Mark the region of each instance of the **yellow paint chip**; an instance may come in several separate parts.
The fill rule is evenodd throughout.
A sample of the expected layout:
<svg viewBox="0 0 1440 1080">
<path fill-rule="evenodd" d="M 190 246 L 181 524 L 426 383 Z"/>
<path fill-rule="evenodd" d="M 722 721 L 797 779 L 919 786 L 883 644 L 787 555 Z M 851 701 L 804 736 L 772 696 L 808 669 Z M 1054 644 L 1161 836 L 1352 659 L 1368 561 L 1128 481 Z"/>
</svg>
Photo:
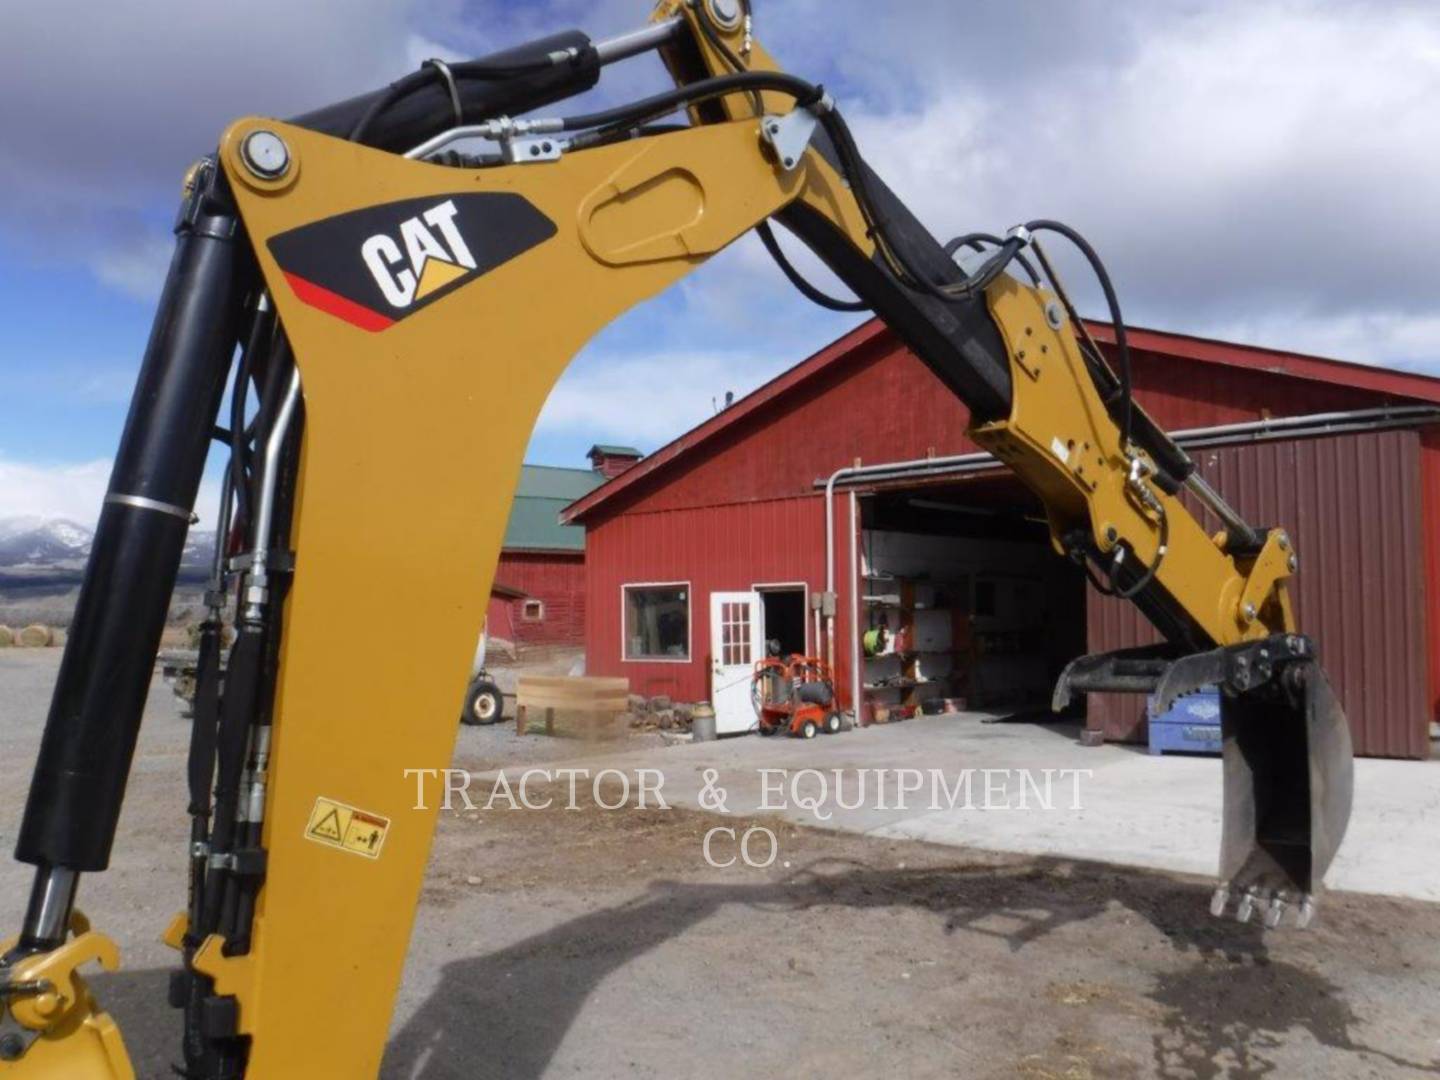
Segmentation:
<svg viewBox="0 0 1440 1080">
<path fill-rule="evenodd" d="M 306 826 L 305 838 L 314 842 L 374 859 L 379 857 L 390 823 L 389 819 L 324 797 L 317 797 Z"/>
</svg>

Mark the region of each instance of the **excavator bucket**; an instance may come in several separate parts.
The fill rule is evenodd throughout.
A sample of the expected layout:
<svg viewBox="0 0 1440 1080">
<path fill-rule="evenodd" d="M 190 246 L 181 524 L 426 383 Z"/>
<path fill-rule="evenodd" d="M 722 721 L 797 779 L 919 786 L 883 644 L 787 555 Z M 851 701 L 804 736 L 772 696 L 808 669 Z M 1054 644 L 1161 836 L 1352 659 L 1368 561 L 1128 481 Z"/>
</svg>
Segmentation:
<svg viewBox="0 0 1440 1080">
<path fill-rule="evenodd" d="M 1181 694 L 1205 685 L 1220 686 L 1224 771 L 1224 809 L 1219 885 L 1210 908 L 1217 917 L 1232 909 L 1242 923 L 1260 911 L 1267 926 L 1278 926 L 1292 907 L 1298 927 L 1309 924 L 1323 879 L 1342 841 L 1351 812 L 1353 783 L 1352 748 L 1347 720 L 1307 637 L 1277 634 L 1269 639 L 1183 658 L 1172 665 L 1154 691 L 1162 709 Z"/>
<path fill-rule="evenodd" d="M 1279 925 L 1288 906 L 1297 904 L 1296 925 L 1305 926 L 1313 914 L 1315 896 L 1343 838 L 1351 811 L 1353 782 L 1352 751 L 1348 722 L 1322 669 L 1313 661 L 1293 667 L 1286 682 L 1296 685 L 1240 693 L 1221 702 L 1224 764 L 1224 822 L 1220 865 L 1222 882 L 1211 905 L 1215 915 L 1223 914 L 1234 897 L 1237 917 L 1246 922 L 1257 906 L 1263 908 L 1267 926 Z"/>
</svg>

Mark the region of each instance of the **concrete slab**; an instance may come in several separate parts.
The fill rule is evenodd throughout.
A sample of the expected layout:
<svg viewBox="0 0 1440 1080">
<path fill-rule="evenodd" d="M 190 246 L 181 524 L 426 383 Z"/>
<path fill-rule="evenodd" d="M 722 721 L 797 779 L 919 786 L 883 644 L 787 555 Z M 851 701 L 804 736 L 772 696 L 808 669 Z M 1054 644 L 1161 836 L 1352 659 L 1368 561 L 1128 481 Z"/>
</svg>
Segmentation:
<svg viewBox="0 0 1440 1080">
<path fill-rule="evenodd" d="M 923 718 L 809 741 L 751 736 L 589 759 L 589 769 L 663 769 L 665 798 L 672 804 L 714 810 L 714 792 L 724 791 L 726 811 L 732 814 L 774 813 L 795 823 L 887 837 L 1026 854 L 1042 853 L 1211 876 L 1216 872 L 1221 832 L 1221 775 L 1219 758 L 1150 755 L 1139 749 L 1117 746 L 1081 747 L 1076 725 L 984 721 L 993 717 L 971 713 Z M 1332 888 L 1440 901 L 1440 860 L 1433 856 L 1440 837 L 1440 763 L 1367 760 L 1356 761 L 1356 800 L 1348 835 L 1327 880 Z M 823 793 L 825 797 L 814 810 L 804 806 Z M 969 769 L 969 799 L 961 785 Z M 1051 799 L 1044 801 L 1047 769 Z"/>
</svg>

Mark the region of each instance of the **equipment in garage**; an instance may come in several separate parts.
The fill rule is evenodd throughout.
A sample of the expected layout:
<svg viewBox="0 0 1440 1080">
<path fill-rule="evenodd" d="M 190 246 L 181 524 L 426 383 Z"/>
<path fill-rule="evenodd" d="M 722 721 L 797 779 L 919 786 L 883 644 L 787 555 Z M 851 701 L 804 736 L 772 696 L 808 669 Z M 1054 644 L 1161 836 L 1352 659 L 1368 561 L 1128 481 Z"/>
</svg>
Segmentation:
<svg viewBox="0 0 1440 1080">
<path fill-rule="evenodd" d="M 756 663 L 752 684 L 752 699 L 755 708 L 759 734 L 769 736 L 783 732 L 792 736 L 809 739 L 819 733 L 836 734 L 841 730 L 842 722 L 836 703 L 834 681 L 828 666 L 819 658 L 793 654 L 786 659 L 770 655 Z"/>
<path fill-rule="evenodd" d="M 1083 580 L 1074 566 L 1053 557 L 1042 525 L 1031 519 L 1038 510 L 1024 493 L 1008 486 L 975 482 L 940 490 L 909 488 L 877 492 L 865 500 L 862 540 L 862 691 L 869 719 L 879 721 L 968 709 L 1004 711 L 1043 707 L 1064 663 L 1085 650 Z"/>
</svg>

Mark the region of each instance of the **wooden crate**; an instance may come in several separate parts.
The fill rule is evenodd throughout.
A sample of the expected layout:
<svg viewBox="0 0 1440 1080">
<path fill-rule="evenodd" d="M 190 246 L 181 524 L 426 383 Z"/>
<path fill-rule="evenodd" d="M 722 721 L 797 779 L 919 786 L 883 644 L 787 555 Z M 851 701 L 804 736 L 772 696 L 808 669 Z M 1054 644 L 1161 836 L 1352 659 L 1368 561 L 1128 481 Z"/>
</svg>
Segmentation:
<svg viewBox="0 0 1440 1080">
<path fill-rule="evenodd" d="M 545 734 L 557 735 L 557 716 L 562 722 L 561 734 L 571 734 L 586 738 L 616 738 L 625 735 L 628 725 L 629 681 L 625 678 L 541 676 L 523 676 L 518 680 L 516 721 L 518 734 L 526 734 L 532 709 L 544 713 Z"/>
</svg>

